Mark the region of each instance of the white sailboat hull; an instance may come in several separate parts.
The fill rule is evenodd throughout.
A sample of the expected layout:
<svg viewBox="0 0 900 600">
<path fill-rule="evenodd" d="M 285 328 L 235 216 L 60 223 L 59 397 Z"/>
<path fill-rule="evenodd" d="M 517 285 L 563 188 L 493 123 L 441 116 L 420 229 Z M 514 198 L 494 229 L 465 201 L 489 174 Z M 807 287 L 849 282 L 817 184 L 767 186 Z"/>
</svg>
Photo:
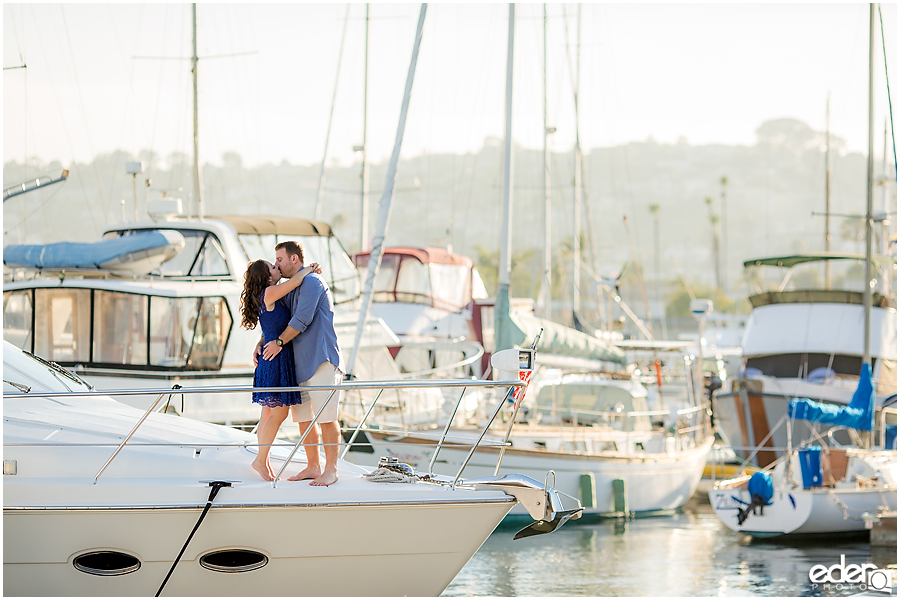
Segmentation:
<svg viewBox="0 0 900 600">
<path fill-rule="evenodd" d="M 724 482 L 709 491 L 710 504 L 721 522 L 734 531 L 757 537 L 767 537 L 827 533 L 844 533 L 865 531 L 867 518 L 873 520 L 885 512 L 897 510 L 897 451 L 847 449 L 848 462 L 843 476 L 832 486 L 803 487 L 797 482 L 801 477 L 801 464 L 796 452 L 791 456 L 791 471 L 786 476 L 784 461 L 778 464 L 770 475 L 775 488 L 768 504 L 749 513 L 743 523 L 738 523 L 738 512 L 750 503 L 751 497 L 744 482 L 737 480 L 731 483 Z"/>
<path fill-rule="evenodd" d="M 626 481 L 628 511 L 637 513 L 674 510 L 684 505 L 697 490 L 712 442 L 712 437 L 696 447 L 671 453 L 649 453 L 631 456 L 536 450 L 512 447 L 505 451 L 500 473 L 514 472 L 521 473 L 539 481 L 544 481 L 552 469 L 556 476 L 550 478 L 549 485 L 579 500 L 584 507 L 584 514 L 601 516 L 616 514 L 613 481 L 619 479 Z M 375 440 L 375 453 L 349 452 L 346 459 L 361 465 L 375 465 L 381 456 L 392 456 L 425 472 L 433 456 L 433 442 L 410 434 L 400 439 L 368 432 Z M 471 446 L 443 447 L 435 463 L 434 472 L 454 476 L 468 455 Z M 481 477 L 493 475 L 499 452 L 496 448 L 484 448 L 475 452 L 465 470 L 466 476 Z M 517 506 L 511 514 L 526 514 Z M 593 492 L 586 491 L 593 479 Z"/>
<path fill-rule="evenodd" d="M 791 491 L 777 491 L 771 501 L 771 506 L 766 506 L 760 514 L 749 514 L 743 524 L 738 525 L 737 510 L 746 506 L 735 500 L 735 497 L 748 504 L 751 498 L 746 490 L 710 490 L 709 494 L 711 505 L 722 523 L 734 531 L 757 537 L 770 537 L 793 534 L 842 533 L 862 531 L 866 529 L 864 520 L 851 516 L 868 512 L 872 517 L 877 514 L 880 506 L 885 506 L 890 510 L 896 510 L 896 489 L 839 491 L 820 489 L 806 490 L 802 489 Z M 843 504 L 850 517 L 846 516 L 840 505 Z"/>
</svg>

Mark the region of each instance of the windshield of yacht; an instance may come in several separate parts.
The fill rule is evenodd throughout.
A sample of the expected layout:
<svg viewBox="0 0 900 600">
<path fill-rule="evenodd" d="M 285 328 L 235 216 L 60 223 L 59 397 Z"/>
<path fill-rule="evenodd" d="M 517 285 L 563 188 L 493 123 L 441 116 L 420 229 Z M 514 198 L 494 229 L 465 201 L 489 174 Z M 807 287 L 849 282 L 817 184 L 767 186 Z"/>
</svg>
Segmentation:
<svg viewBox="0 0 900 600">
<path fill-rule="evenodd" d="M 292 240 L 302 245 L 304 252 L 304 260 L 306 264 L 317 262 L 322 269 L 322 276 L 331 288 L 335 304 L 341 304 L 354 300 L 360 296 L 360 283 L 358 274 L 350 258 L 336 237 L 332 236 L 306 236 L 263 234 L 239 234 L 238 238 L 249 262 L 262 259 L 274 262 L 275 246 L 280 242 Z"/>
<path fill-rule="evenodd" d="M 189 229 L 166 228 L 158 231 L 176 231 L 182 235 L 185 243 L 184 248 L 173 257 L 161 264 L 153 274 L 168 277 L 226 277 L 230 276 L 224 250 L 220 241 L 215 234 L 208 231 Z M 108 232 L 104 237 L 105 239 L 149 231 L 145 230 L 120 230 Z"/>
<path fill-rule="evenodd" d="M 4 362 L 3 367 L 4 393 L 55 392 L 78 391 L 91 391 L 91 386 L 84 380 L 58 365 L 26 352 L 21 351 L 8 342 L 4 342 Z"/>
</svg>

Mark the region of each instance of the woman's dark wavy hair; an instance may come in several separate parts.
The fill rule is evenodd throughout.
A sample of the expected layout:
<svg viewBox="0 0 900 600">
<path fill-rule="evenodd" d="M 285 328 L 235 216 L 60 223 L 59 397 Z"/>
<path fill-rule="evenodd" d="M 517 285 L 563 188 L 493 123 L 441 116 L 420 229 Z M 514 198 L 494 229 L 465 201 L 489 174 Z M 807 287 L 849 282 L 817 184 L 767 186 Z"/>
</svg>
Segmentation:
<svg viewBox="0 0 900 600">
<path fill-rule="evenodd" d="M 270 271 L 265 261 L 262 259 L 249 263 L 244 276 L 244 286 L 241 295 L 241 326 L 247 329 L 254 329 L 259 319 L 259 311 L 263 292 L 269 284 Z"/>
</svg>

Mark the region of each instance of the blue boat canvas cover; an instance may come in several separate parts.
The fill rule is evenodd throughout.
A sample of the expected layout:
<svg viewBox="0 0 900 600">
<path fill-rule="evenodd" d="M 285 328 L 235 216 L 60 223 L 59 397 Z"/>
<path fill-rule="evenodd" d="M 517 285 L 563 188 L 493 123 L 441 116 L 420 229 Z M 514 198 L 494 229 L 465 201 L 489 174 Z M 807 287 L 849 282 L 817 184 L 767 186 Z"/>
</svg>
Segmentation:
<svg viewBox="0 0 900 600">
<path fill-rule="evenodd" d="M 849 405 L 843 406 L 818 402 L 805 398 L 796 398 L 791 400 L 788 405 L 788 414 L 790 418 L 831 425 L 839 425 L 863 431 L 871 431 L 873 426 L 874 388 L 872 382 L 870 365 L 864 363 L 861 369 L 859 383 Z"/>
<path fill-rule="evenodd" d="M 3 263 L 8 266 L 42 269 L 126 269 L 129 262 L 157 254 L 168 254 L 170 258 L 184 247 L 184 237 L 174 231 L 147 231 L 89 243 L 62 242 L 38 245 L 8 245 L 3 250 Z"/>
</svg>

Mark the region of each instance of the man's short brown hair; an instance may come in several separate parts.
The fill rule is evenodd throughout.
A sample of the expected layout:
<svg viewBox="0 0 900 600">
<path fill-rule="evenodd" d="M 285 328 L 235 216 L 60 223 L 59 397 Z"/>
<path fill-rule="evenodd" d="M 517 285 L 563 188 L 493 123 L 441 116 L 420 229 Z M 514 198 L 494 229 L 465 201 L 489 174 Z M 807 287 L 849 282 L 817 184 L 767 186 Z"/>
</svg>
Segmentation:
<svg viewBox="0 0 900 600">
<path fill-rule="evenodd" d="M 290 240 L 278 243 L 275 247 L 275 251 L 283 249 L 288 256 L 294 255 L 298 257 L 301 264 L 305 264 L 304 255 L 304 251 L 302 245 Z"/>
</svg>

